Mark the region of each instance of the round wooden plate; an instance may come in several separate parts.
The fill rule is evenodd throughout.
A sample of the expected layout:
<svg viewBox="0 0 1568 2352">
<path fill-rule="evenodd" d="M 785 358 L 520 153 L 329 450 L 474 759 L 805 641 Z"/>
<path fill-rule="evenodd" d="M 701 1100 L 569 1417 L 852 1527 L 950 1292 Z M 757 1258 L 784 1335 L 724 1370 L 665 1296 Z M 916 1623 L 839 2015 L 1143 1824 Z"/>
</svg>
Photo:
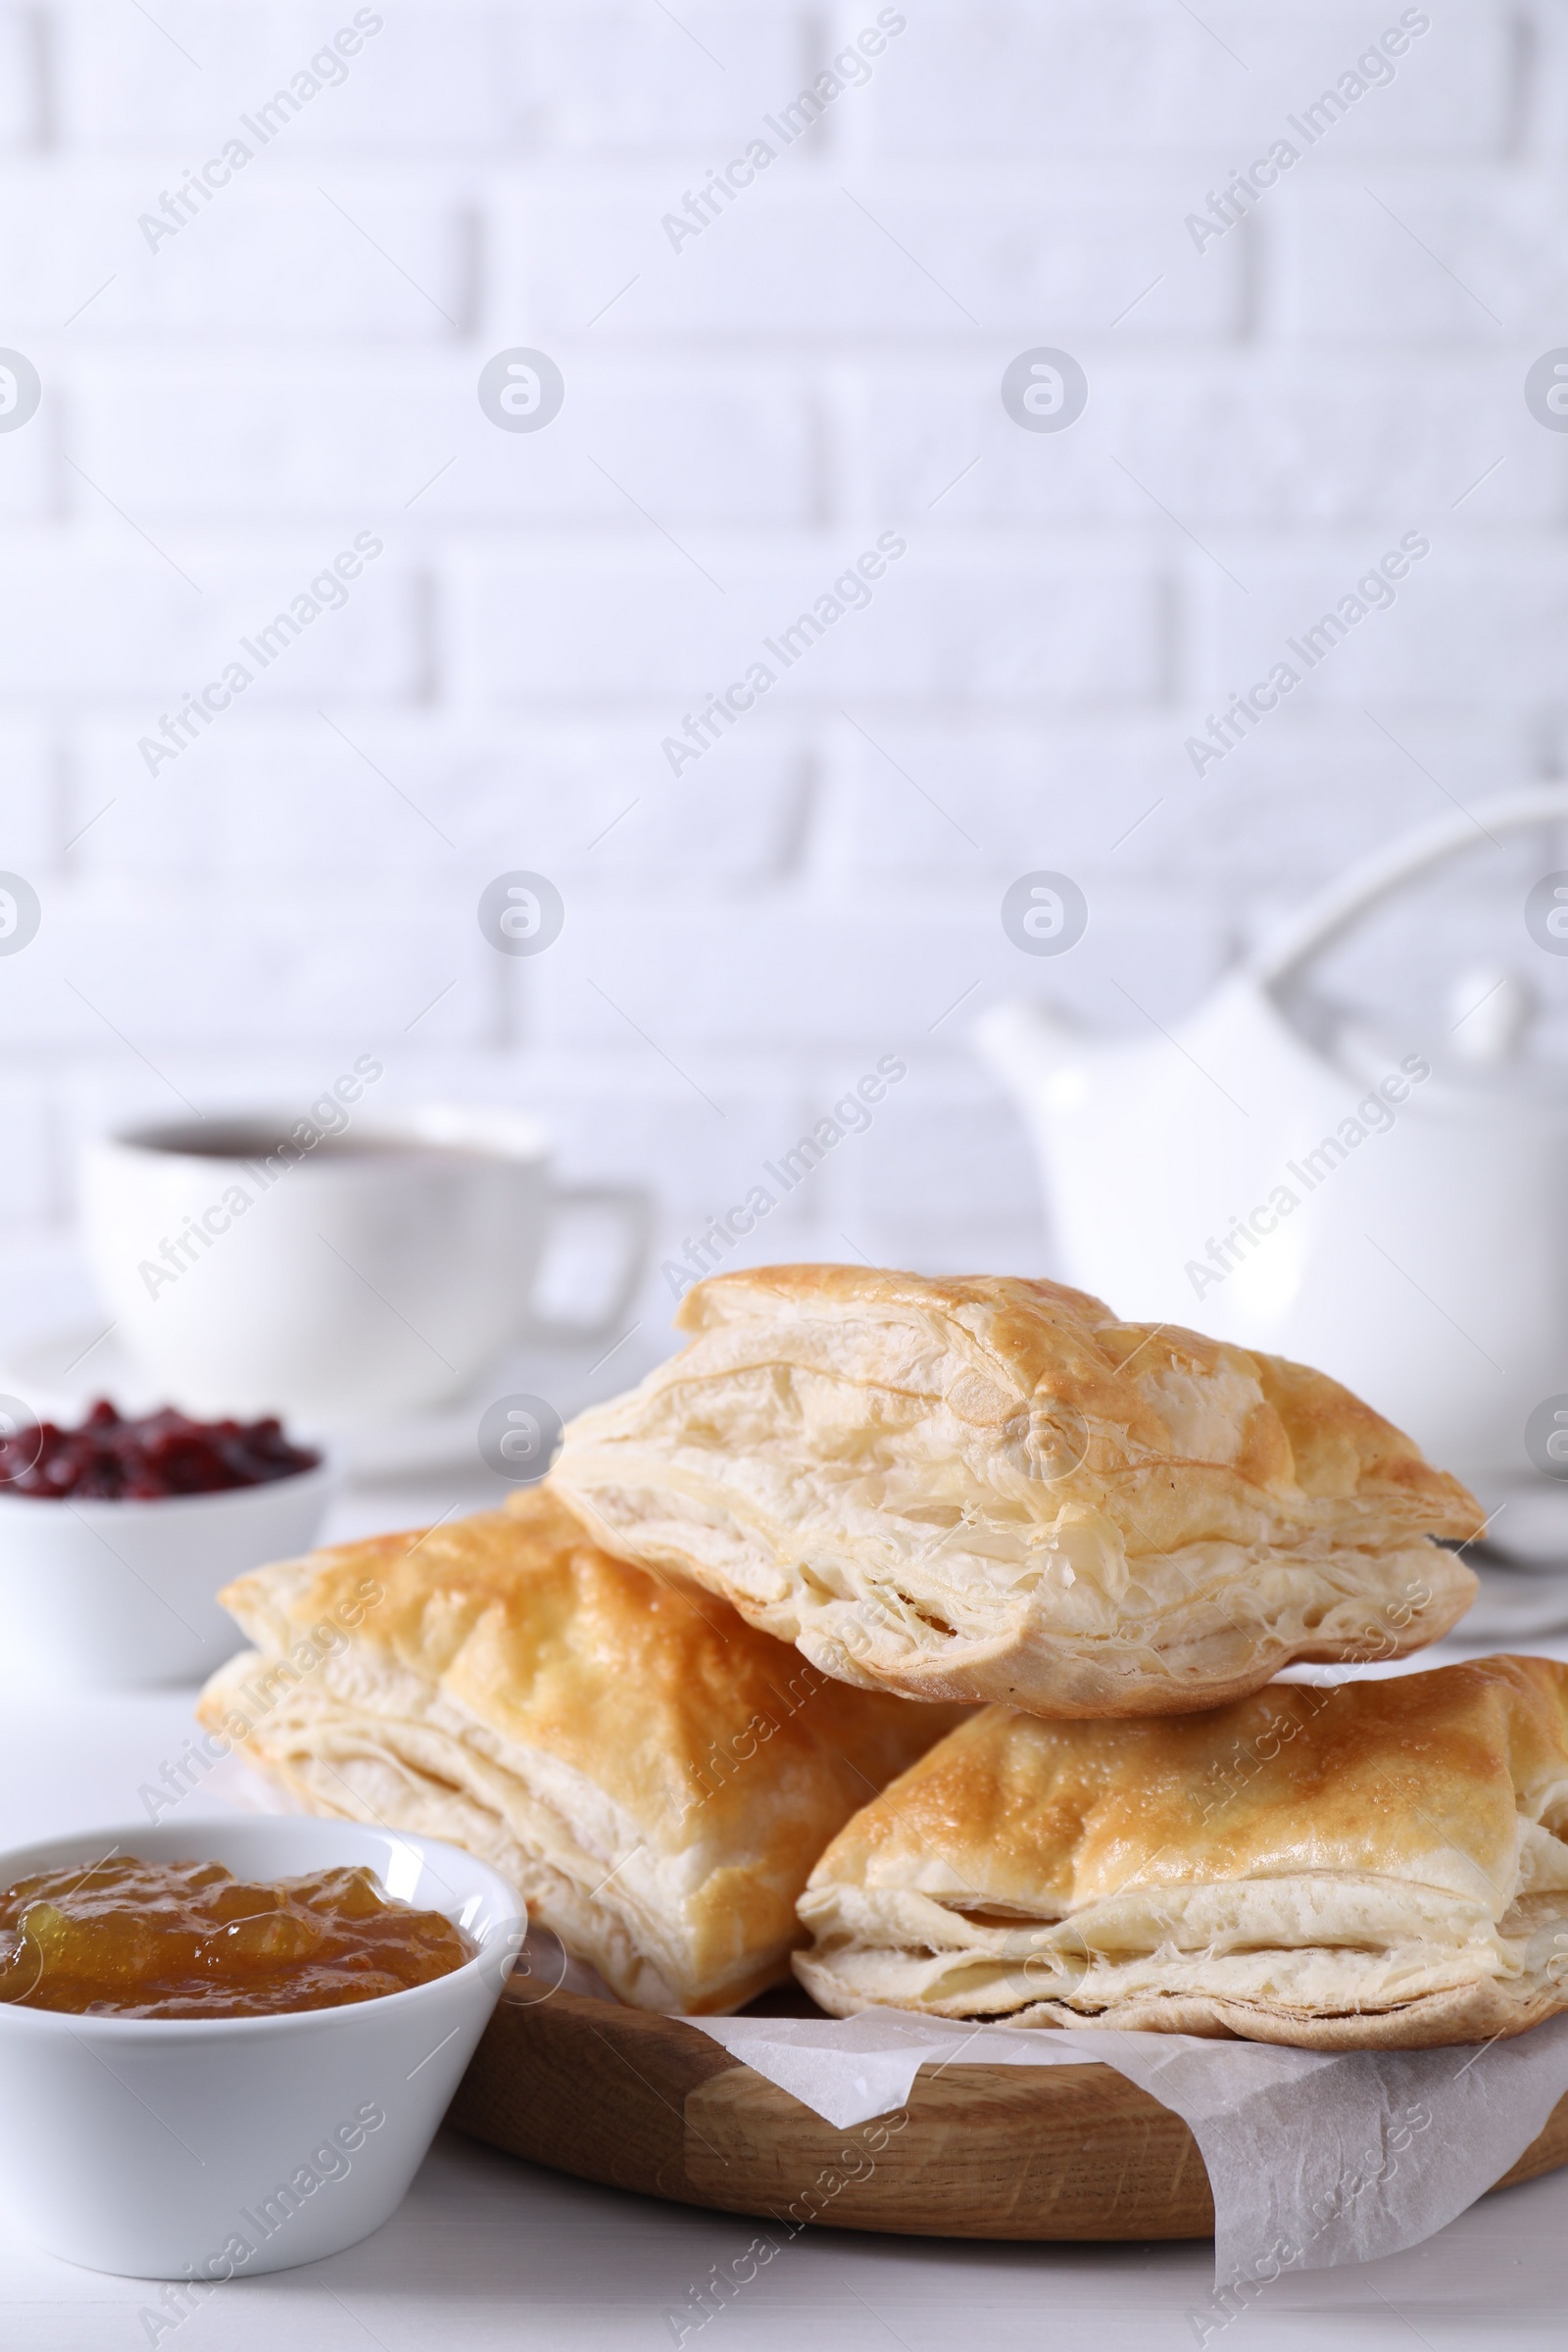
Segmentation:
<svg viewBox="0 0 1568 2352">
<path fill-rule="evenodd" d="M 1097 2240 L 1192 2238 L 1213 2233 L 1213 2204 L 1199 2146 L 1181 2119 L 1104 2064 L 1029 2070 L 958 2064 L 920 2071 L 906 2109 L 843 2131 L 832 2127 L 691 2027 L 668 2018 L 559 1991 L 529 1977 L 513 1977 L 446 2119 L 465 2133 L 545 2166 L 616 2187 L 776 2221 L 901 2233 L 1005 2239 Z M 1496 2187 L 1510 2186 L 1568 2163 L 1568 2097 Z"/>
</svg>

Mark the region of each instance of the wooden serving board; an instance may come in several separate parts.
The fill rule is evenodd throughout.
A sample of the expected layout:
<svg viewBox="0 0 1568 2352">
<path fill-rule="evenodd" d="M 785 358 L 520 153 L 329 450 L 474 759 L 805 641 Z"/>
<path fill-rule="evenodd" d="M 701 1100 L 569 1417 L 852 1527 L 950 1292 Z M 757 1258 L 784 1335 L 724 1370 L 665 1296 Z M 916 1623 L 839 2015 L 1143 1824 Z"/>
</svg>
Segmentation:
<svg viewBox="0 0 1568 2352">
<path fill-rule="evenodd" d="M 522 2158 L 598 2182 L 680 2202 L 777 2220 L 885 2232 L 1000 2239 L 1097 2240 L 1198 2238 L 1213 2233 L 1213 2204 L 1200 2149 L 1183 2120 L 1104 2064 L 1029 2069 L 957 2064 L 922 2069 L 904 2111 L 845 2130 L 834 2129 L 688 2024 L 550 1988 L 533 1978 L 513 1977 L 446 2118 L 460 2131 Z M 1496 2187 L 1510 2186 L 1568 2163 L 1568 2097 Z"/>
</svg>

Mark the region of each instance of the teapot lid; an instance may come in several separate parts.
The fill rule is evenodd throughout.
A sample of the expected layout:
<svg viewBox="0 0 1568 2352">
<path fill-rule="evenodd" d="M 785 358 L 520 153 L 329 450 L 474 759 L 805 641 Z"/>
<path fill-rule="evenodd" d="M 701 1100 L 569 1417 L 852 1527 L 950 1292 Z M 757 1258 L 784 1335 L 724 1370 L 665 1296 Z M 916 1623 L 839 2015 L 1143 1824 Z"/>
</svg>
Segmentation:
<svg viewBox="0 0 1568 2352">
<path fill-rule="evenodd" d="M 1312 987 L 1306 967 L 1361 918 L 1433 867 L 1483 843 L 1500 846 L 1499 835 L 1568 822 L 1568 785 L 1533 785 L 1498 794 L 1387 845 L 1332 882 L 1286 921 L 1247 960 L 1245 971 L 1274 1000 L 1282 1016 L 1323 1055 L 1360 1081 L 1373 1085 L 1414 1046 L 1431 1065 L 1434 1084 L 1423 1098 L 1430 1109 L 1471 1112 L 1483 1102 L 1500 1115 L 1558 1121 L 1568 1116 L 1568 1066 L 1551 1050 L 1552 1022 L 1524 958 L 1568 955 L 1568 870 L 1542 875 L 1524 903 L 1524 928 L 1533 943 L 1517 960 L 1464 961 L 1454 968 L 1444 991 L 1396 1038 L 1390 1024 L 1348 1009 Z"/>
</svg>

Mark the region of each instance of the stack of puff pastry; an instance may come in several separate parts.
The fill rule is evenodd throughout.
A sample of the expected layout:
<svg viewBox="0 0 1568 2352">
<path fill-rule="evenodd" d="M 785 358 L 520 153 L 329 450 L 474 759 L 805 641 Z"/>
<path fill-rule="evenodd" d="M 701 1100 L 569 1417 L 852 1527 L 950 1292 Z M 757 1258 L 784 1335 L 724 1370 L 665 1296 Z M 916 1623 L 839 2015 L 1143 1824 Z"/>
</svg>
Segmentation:
<svg viewBox="0 0 1568 2352">
<path fill-rule="evenodd" d="M 703 2011 L 737 2006 L 789 1970 L 835 2015 L 879 2002 L 944 2016 L 1063 2028 L 1126 2026 L 1335 2046 L 1423 2046 L 1519 2031 L 1568 2002 L 1568 1669 L 1501 1658 L 1383 1681 L 1359 1673 L 1446 1633 L 1476 1589 L 1453 1549 L 1481 1529 L 1475 1500 L 1375 1413 L 1322 1374 L 1173 1328 L 1122 1323 L 1099 1300 L 1047 1282 L 792 1265 L 716 1277 L 691 1291 L 677 1316 L 690 1344 L 633 1392 L 577 1418 L 551 1478 L 497 1514 L 258 1572 L 224 1595 L 258 1646 L 210 1685 L 202 1711 L 309 1804 L 458 1838 L 509 1869 L 541 1918 L 631 2002 Z M 251 1722 L 242 1694 L 367 1576 L 378 1594 L 338 1647 Z M 1339 1667 L 1326 1682 L 1266 1685 L 1304 1659 Z"/>
</svg>

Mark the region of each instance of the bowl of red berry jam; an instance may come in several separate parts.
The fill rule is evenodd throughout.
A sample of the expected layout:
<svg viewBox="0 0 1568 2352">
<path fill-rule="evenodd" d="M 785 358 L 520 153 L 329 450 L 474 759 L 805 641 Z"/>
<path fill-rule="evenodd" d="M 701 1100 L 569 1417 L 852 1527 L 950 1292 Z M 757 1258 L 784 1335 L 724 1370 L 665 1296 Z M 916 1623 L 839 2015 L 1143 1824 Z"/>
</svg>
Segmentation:
<svg viewBox="0 0 1568 2352">
<path fill-rule="evenodd" d="M 107 1689 L 199 1682 L 240 1645 L 241 1635 L 215 1598 L 222 1586 L 244 1571 L 312 1547 L 335 1483 L 333 1468 L 321 1447 L 297 1442 L 277 1420 L 195 1420 L 172 1406 L 132 1417 L 102 1399 L 71 1427 L 10 1411 L 0 1418 L 0 1574 L 15 1663 L 29 1678 Z"/>
<path fill-rule="evenodd" d="M 162 1500 L 172 1496 L 223 1493 L 298 1476 L 320 1466 L 320 1450 L 294 1445 L 275 1417 L 246 1423 L 235 1420 L 198 1421 L 171 1406 L 137 1417 L 122 1416 L 111 1401 L 99 1398 L 78 1426 L 65 1429 L 50 1421 L 24 1423 L 0 1437 L 0 1492 L 51 1499 Z"/>
</svg>

